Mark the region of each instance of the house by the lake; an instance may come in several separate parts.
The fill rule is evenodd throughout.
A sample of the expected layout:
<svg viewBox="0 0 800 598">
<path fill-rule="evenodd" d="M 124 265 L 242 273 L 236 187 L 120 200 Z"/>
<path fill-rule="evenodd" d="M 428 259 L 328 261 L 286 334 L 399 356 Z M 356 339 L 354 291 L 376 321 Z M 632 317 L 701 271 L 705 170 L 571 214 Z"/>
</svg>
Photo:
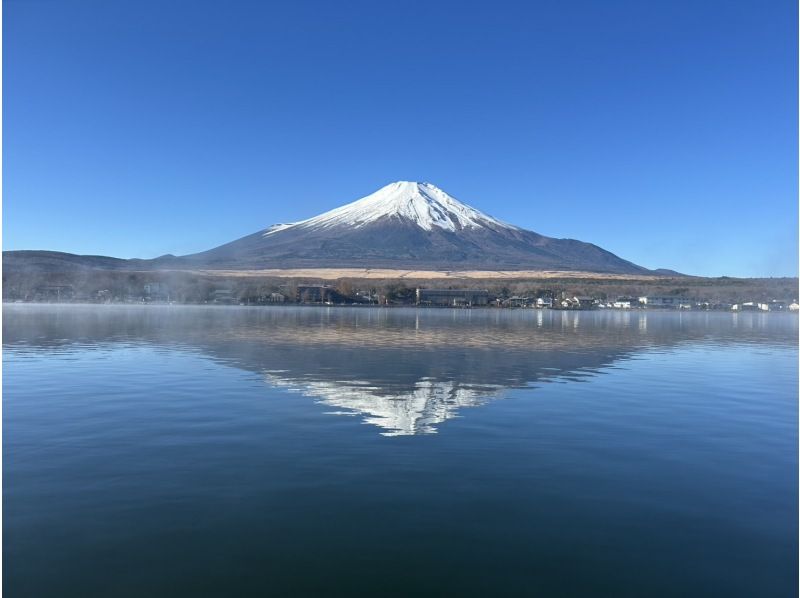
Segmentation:
<svg viewBox="0 0 800 598">
<path fill-rule="evenodd" d="M 662 308 L 687 309 L 692 307 L 692 301 L 684 297 L 672 296 L 646 296 L 644 297 L 639 297 L 638 300 L 641 305 L 647 308 Z"/>
<path fill-rule="evenodd" d="M 430 289 L 416 288 L 416 304 L 421 305 L 452 306 L 486 306 L 489 302 L 489 292 L 485 289 Z"/>
</svg>

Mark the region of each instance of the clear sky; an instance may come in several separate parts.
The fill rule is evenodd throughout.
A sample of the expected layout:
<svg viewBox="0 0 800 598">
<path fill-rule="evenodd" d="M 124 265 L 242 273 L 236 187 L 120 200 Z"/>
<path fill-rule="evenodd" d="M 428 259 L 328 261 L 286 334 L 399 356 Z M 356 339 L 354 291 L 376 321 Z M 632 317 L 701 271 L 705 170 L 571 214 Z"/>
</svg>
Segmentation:
<svg viewBox="0 0 800 598">
<path fill-rule="evenodd" d="M 496 217 L 543 234 L 593 242 L 639 264 L 703 275 L 762 276 L 797 275 L 797 9 L 794 0 L 471 1 L 214 1 L 5 0 L 3 8 L 3 249 L 42 249 L 130 257 L 182 254 L 207 249 L 276 223 L 306 218 L 363 196 L 394 180 L 430 181 L 457 198 Z"/>
</svg>

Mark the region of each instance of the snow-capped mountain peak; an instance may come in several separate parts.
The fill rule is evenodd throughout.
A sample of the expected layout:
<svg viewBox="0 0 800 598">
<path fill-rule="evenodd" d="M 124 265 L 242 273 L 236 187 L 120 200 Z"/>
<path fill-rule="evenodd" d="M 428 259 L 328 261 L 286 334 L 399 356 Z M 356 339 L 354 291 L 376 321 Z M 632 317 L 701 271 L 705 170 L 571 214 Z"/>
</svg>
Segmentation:
<svg viewBox="0 0 800 598">
<path fill-rule="evenodd" d="M 437 228 L 453 232 L 465 229 L 488 228 L 502 228 L 516 230 L 515 226 L 505 223 L 483 213 L 457 200 L 431 183 L 421 182 L 399 181 L 390 184 L 367 196 L 351 203 L 306 220 L 291 224 L 274 225 L 264 232 L 265 237 L 284 230 L 295 228 L 326 228 L 338 226 L 358 228 L 385 218 L 394 218 L 412 223 L 427 231 Z"/>
<path fill-rule="evenodd" d="M 353 267 L 430 270 L 563 270 L 645 274 L 650 272 L 594 245 L 571 239 L 557 239 L 505 223 L 459 201 L 435 185 L 422 182 L 399 181 L 390 184 L 365 197 L 314 217 L 299 222 L 278 224 L 204 252 L 185 257 L 192 265 L 209 264 L 218 269 L 349 268 Z"/>
</svg>

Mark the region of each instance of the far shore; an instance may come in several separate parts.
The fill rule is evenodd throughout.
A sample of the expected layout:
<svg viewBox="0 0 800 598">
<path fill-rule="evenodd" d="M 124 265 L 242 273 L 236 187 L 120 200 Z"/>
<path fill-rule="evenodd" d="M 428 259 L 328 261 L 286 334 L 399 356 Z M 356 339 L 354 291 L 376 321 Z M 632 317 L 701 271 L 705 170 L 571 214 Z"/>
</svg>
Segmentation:
<svg viewBox="0 0 800 598">
<path fill-rule="evenodd" d="M 203 307 L 226 308 L 258 308 L 347 309 L 351 308 L 389 310 L 401 309 L 436 310 L 524 311 L 588 312 L 663 313 L 677 312 L 686 313 L 703 313 L 716 312 L 736 314 L 745 313 L 757 314 L 778 313 L 785 313 L 797 316 L 799 311 L 793 309 L 771 310 L 746 309 L 741 311 L 733 310 L 729 307 L 707 306 L 695 306 L 687 308 L 667 307 L 647 307 L 643 306 L 631 307 L 595 306 L 587 307 L 559 307 L 555 306 L 541 307 L 531 306 L 459 305 L 399 304 L 334 303 L 267 303 L 261 304 L 245 303 L 189 302 L 163 301 L 124 301 L 102 302 L 78 301 L 16 301 L 2 300 L 2 306 L 64 306 L 97 308 L 102 307 Z"/>
<path fill-rule="evenodd" d="M 798 278 L 712 278 L 680 275 L 663 272 L 648 274 L 615 274 L 579 271 L 546 270 L 440 270 L 381 268 L 324 268 L 320 267 L 240 270 L 204 269 L 143 270 L 89 269 L 43 270 L 6 268 L 3 272 L 3 300 L 9 302 L 58 302 L 87 301 L 91 303 L 174 302 L 183 304 L 240 303 L 247 305 L 276 303 L 319 302 L 411 305 L 416 302 L 418 289 L 479 292 L 490 296 L 494 302 L 515 305 L 548 298 L 594 300 L 605 304 L 636 301 L 640 297 L 670 297 L 682 305 L 691 302 L 719 306 L 750 302 L 797 302 Z"/>
</svg>

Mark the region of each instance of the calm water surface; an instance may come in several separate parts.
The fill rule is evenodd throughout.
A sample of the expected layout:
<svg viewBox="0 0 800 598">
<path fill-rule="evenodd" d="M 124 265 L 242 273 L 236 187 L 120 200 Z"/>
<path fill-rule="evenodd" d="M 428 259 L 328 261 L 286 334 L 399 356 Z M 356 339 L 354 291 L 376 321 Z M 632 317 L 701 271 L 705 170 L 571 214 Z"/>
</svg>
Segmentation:
<svg viewBox="0 0 800 598">
<path fill-rule="evenodd" d="M 667 313 L 199 307 L 23 306 L 3 307 L 4 590 L 9 597 L 41 596 L 794 596 L 797 588 L 797 452 L 798 318 L 790 314 Z"/>
</svg>

